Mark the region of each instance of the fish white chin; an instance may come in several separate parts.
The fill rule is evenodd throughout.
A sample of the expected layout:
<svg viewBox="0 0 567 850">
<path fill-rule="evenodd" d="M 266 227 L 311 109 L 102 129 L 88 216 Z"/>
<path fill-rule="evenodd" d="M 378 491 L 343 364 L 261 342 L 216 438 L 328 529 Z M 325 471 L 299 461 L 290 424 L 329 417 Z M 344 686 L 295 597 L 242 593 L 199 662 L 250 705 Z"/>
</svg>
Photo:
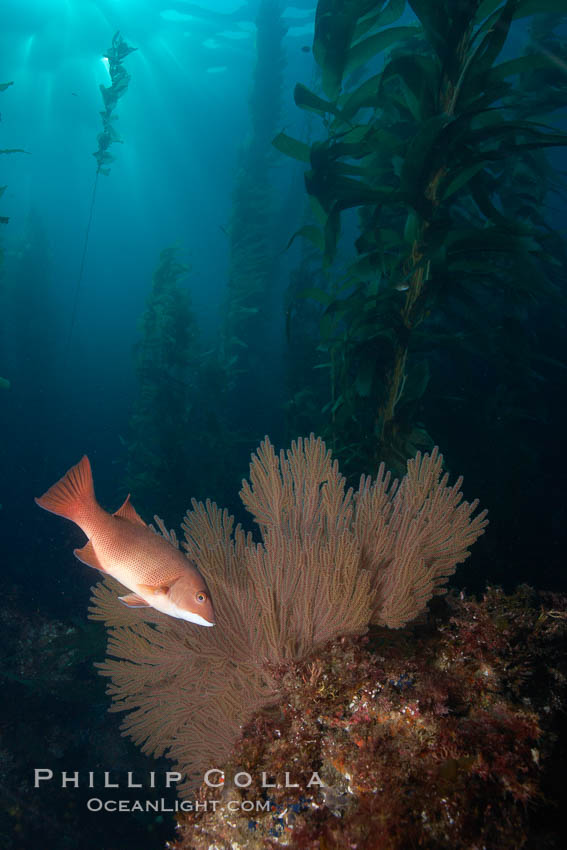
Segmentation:
<svg viewBox="0 0 567 850">
<path fill-rule="evenodd" d="M 157 597 L 153 597 L 150 603 L 153 607 L 169 616 L 187 621 L 201 626 L 212 627 L 216 624 L 207 620 L 197 613 L 181 608 L 176 605 L 165 595 L 158 595 Z"/>
<path fill-rule="evenodd" d="M 199 625 L 207 627 L 212 627 L 216 624 L 208 621 L 199 615 L 198 614 L 186 611 L 181 611 L 179 608 L 179 613 L 174 616 Z"/>
<path fill-rule="evenodd" d="M 212 627 L 216 624 L 207 620 L 199 614 L 180 608 L 177 606 L 170 603 L 164 609 L 164 611 L 171 616 L 206 627 Z"/>
</svg>

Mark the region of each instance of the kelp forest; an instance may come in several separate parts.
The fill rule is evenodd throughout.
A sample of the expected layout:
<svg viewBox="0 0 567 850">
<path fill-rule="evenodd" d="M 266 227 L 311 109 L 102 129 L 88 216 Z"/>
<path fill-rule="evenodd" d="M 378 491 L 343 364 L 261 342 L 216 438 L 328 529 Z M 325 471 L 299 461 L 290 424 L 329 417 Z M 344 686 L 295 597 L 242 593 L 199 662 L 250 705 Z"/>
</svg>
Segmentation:
<svg viewBox="0 0 567 850">
<path fill-rule="evenodd" d="M 7 711 L 0 736 L 0 844 L 8 850 L 48 847 L 118 848 L 357 850 L 562 848 L 564 735 L 567 513 L 564 493 L 567 285 L 567 15 L 561 0 L 321 0 L 288 8 L 280 0 L 257 0 L 235 11 L 174 2 L 159 9 L 159 38 L 123 12 L 103 55 L 106 82 L 97 85 L 95 114 L 72 76 L 64 92 L 94 158 L 82 165 L 80 214 L 54 202 L 48 223 L 33 208 L 23 224 L 18 197 L 34 193 L 26 168 L 36 155 L 31 134 L 12 144 L 10 105 L 20 97 L 17 67 L 0 84 L 0 196 L 0 398 L 5 476 L 0 513 L 8 530 L 6 584 L 0 615 L 10 640 L 0 672 Z M 82 455 L 89 454 L 99 504 L 121 523 L 134 522 L 185 554 L 202 576 L 216 613 L 213 629 L 153 604 L 140 591 L 112 573 L 72 524 L 40 512 L 33 502 Z M 85 782 L 63 795 L 60 780 L 33 786 L 34 769 L 87 772 L 113 770 L 123 797 L 133 770 L 141 784 L 136 799 L 160 797 L 170 809 L 88 810 L 92 798 L 111 799 Z M 206 84 L 158 62 L 160 49 L 170 61 L 181 43 L 208 61 Z M 80 223 L 64 247 L 70 280 L 55 281 L 53 232 Z M 179 782 L 157 788 L 151 773 L 179 772 Z M 84 155 L 61 137 L 61 155 L 72 165 Z M 179 155 L 178 180 L 163 179 L 174 149 Z M 147 593 L 170 593 L 175 580 L 168 575 Z M 153 203 L 153 179 L 171 202 Z M 195 27 L 204 27 L 199 52 L 190 38 Z"/>
<path fill-rule="evenodd" d="M 136 353 L 140 389 L 127 442 L 129 489 L 164 490 L 172 507 L 189 493 L 205 496 L 218 469 L 214 490 L 227 505 L 246 468 L 249 454 L 266 430 L 285 446 L 299 434 L 320 433 L 352 481 L 383 463 L 397 475 L 410 457 L 441 444 L 452 467 L 463 471 L 485 504 L 498 504 L 513 525 L 524 525 L 538 502 L 547 511 L 552 472 L 559 462 L 559 444 L 541 436 L 552 425 L 565 385 L 565 362 L 559 354 L 565 318 L 564 283 L 565 241 L 547 211 L 564 190 L 556 163 L 566 139 L 559 110 L 564 106 L 567 84 L 548 57 L 563 55 L 564 39 L 554 30 L 560 21 L 556 4 L 511 3 L 411 4 L 416 20 L 400 24 L 407 3 L 394 0 L 388 3 L 318 3 L 312 52 L 318 68 L 316 91 L 298 81 L 293 94 L 297 109 L 309 113 L 311 138 L 294 138 L 277 130 L 281 120 L 285 29 L 277 2 L 261 3 L 257 20 L 257 55 L 249 102 L 251 131 L 239 154 L 229 225 L 229 273 L 219 337 L 212 345 L 199 338 L 198 317 L 189 304 L 190 271 L 183 289 L 177 282 L 183 272 L 171 246 L 166 247 L 157 267 Z M 283 155 L 299 162 L 306 196 L 295 200 L 297 226 L 282 237 L 282 221 L 288 222 L 289 199 L 270 190 Z M 491 578 L 512 586 L 529 575 L 530 564 L 510 566 L 508 540 L 504 552 L 492 551 Z M 531 34 L 521 54 L 510 52 L 510 30 L 519 23 Z M 261 433 L 249 427 L 261 418 L 266 424 Z M 542 546 L 539 520 L 534 549 Z"/>
</svg>

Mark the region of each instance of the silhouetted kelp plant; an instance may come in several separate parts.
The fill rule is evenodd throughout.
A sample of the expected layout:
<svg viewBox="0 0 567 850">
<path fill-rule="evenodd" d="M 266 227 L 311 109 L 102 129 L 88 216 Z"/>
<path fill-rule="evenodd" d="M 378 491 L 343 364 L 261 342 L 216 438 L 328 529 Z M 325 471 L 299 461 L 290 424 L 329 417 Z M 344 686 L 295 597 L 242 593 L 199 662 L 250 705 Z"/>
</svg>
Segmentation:
<svg viewBox="0 0 567 850">
<path fill-rule="evenodd" d="M 112 42 L 105 54 L 111 81 L 111 86 L 99 85 L 105 109 L 100 113 L 103 127 L 97 138 L 98 146 L 93 155 L 96 159 L 97 165 L 89 209 L 79 270 L 74 295 L 65 355 L 68 356 L 76 317 L 90 234 L 98 184 L 99 174 L 110 175 L 110 164 L 114 161 L 114 157 L 109 151 L 110 145 L 123 142 L 115 128 L 116 117 L 114 113 L 117 103 L 126 92 L 130 81 L 130 75 L 123 65 L 124 59 L 137 49 L 128 45 L 117 30 L 112 39 Z"/>
<path fill-rule="evenodd" d="M 214 502 L 194 503 L 183 523 L 186 553 L 207 581 L 215 607 L 216 626 L 207 630 L 152 611 L 125 608 L 116 597 L 117 582 L 109 578 L 95 587 L 91 616 L 105 622 L 108 629 L 108 659 L 100 666 L 102 674 L 111 678 L 112 711 L 127 711 L 122 729 L 148 754 L 173 758 L 185 779 L 185 792 L 196 790 L 208 768 L 225 762 L 242 728 L 255 711 L 279 699 L 275 668 L 305 661 L 319 647 L 342 636 L 363 634 L 371 623 L 398 629 L 422 613 L 432 596 L 444 593 L 447 580 L 486 526 L 485 511 L 475 514 L 477 503 L 462 502 L 461 478 L 450 488 L 438 452 L 408 461 L 406 474 L 399 483 L 382 466 L 375 481 L 363 476 L 355 493 L 345 482 L 323 441 L 312 436 L 277 454 L 266 437 L 250 465 L 250 482 L 244 481 L 240 496 L 260 529 L 259 543 Z M 160 531 L 175 545 L 176 539 L 159 520 Z"/>
<path fill-rule="evenodd" d="M 9 87 L 13 85 L 13 81 L 5 83 L 0 83 L 0 92 L 6 91 Z M 0 149 L 0 154 L 11 154 L 17 152 L 23 152 L 16 149 Z M 0 218 L 0 224 L 7 224 L 9 221 L 9 216 L 1 215 Z M 8 186 L 0 186 L 0 199 L 5 191 Z M 0 248 L 0 263 L 2 258 L 1 247 Z"/>
<path fill-rule="evenodd" d="M 227 485 L 227 469 L 231 468 L 230 450 L 233 445 L 225 414 L 228 390 L 227 374 L 217 349 L 204 349 L 197 315 L 193 307 L 187 279 L 191 268 L 179 260 L 180 244 L 175 244 L 162 250 L 153 278 L 140 328 L 140 339 L 134 348 L 138 386 L 125 442 L 127 453 L 126 488 L 135 495 L 141 513 L 150 516 L 158 509 L 168 516 L 175 517 L 188 494 L 202 496 L 211 488 L 224 495 Z M 211 457 L 223 462 L 212 463 Z"/>
<path fill-rule="evenodd" d="M 34 415 L 38 423 L 47 421 L 56 401 L 57 388 L 52 385 L 48 392 L 45 387 L 46 377 L 53 369 L 55 374 L 59 356 L 58 343 L 59 316 L 53 303 L 52 284 L 50 273 L 50 245 L 42 217 L 32 210 L 24 222 L 20 221 L 17 235 L 10 235 L 10 251 L 6 257 L 4 270 L 0 272 L 0 322 L 2 326 L 0 333 L 0 375 L 4 370 L 4 357 L 10 365 L 9 371 L 17 374 L 17 392 L 23 391 L 33 397 Z M 49 454 L 49 436 L 41 426 L 32 444 L 27 447 L 27 458 L 40 470 Z M 17 329 L 17 333 L 11 333 L 10 328 Z M 5 419 L 3 425 L 5 429 L 8 423 Z"/>
<path fill-rule="evenodd" d="M 230 258 L 222 345 L 225 367 L 240 392 L 250 393 L 250 373 L 260 367 L 270 348 L 271 313 L 274 309 L 274 283 L 277 267 L 273 236 L 274 197 L 270 180 L 274 157 L 271 141 L 280 121 L 285 56 L 282 41 L 286 31 L 279 0 L 261 0 L 256 21 L 256 63 L 249 102 L 251 127 L 249 136 L 241 151 L 234 191 L 230 227 Z"/>
<path fill-rule="evenodd" d="M 242 474 L 250 448 L 258 436 L 250 432 L 250 408 L 259 401 L 258 384 L 264 382 L 278 354 L 271 353 L 276 255 L 273 244 L 273 196 L 270 178 L 275 153 L 270 143 L 279 121 L 285 60 L 282 42 L 285 32 L 278 0 L 261 0 L 257 17 L 256 60 L 249 103 L 251 131 L 241 151 L 235 183 L 229 233 L 229 266 L 224 309 L 219 333 L 207 352 L 201 343 L 197 318 L 180 281 L 187 270 L 176 257 L 177 247 L 164 250 L 154 276 L 153 287 L 142 323 L 142 338 L 136 349 L 137 372 L 139 387 L 127 441 L 128 461 L 128 485 L 147 514 L 155 510 L 155 492 L 160 492 L 162 508 L 173 515 L 188 493 L 204 495 L 211 489 L 231 499 L 235 484 Z M 105 132 L 99 137 L 101 162 L 107 163 L 106 143 L 116 140 L 107 129 L 111 119 L 105 119 Z M 266 409 L 271 386 L 267 385 L 261 400 Z M 110 93 L 104 91 L 105 102 L 110 101 Z"/>
<path fill-rule="evenodd" d="M 114 157 L 109 151 L 110 145 L 123 142 L 115 127 L 116 118 L 115 109 L 118 102 L 127 90 L 131 77 L 123 64 L 125 58 L 137 49 L 127 44 L 118 31 L 112 37 L 112 42 L 105 54 L 112 85 L 106 87 L 103 83 L 99 86 L 103 100 L 104 108 L 101 114 L 103 128 L 97 138 L 98 145 L 97 149 L 93 154 L 97 163 L 97 174 L 101 173 L 107 177 L 110 173 L 110 164 L 114 161 Z"/>
<path fill-rule="evenodd" d="M 326 137 L 309 145 L 280 133 L 273 142 L 278 149 L 310 166 L 304 178 L 316 219 L 298 232 L 319 248 L 332 280 L 329 286 L 306 287 L 301 295 L 321 305 L 318 343 L 323 353 L 319 367 L 327 370 L 330 382 L 321 403 L 324 434 L 350 469 L 375 468 L 381 460 L 398 469 L 417 449 L 432 446 L 427 420 L 442 403 L 449 412 L 456 402 L 479 408 L 477 373 L 488 369 L 496 394 L 503 379 L 511 385 L 506 422 L 528 415 L 522 402 L 542 383 L 538 370 L 554 366 L 548 351 L 538 359 L 526 314 L 536 303 L 565 307 L 559 264 L 565 257 L 564 245 L 545 216 L 543 201 L 559 186 L 545 155 L 546 149 L 567 145 L 567 134 L 542 121 L 567 98 L 567 82 L 554 63 L 565 62 L 565 45 L 553 32 L 554 18 L 540 13 L 564 11 L 555 0 L 457 3 L 417 0 L 408 3 L 418 20 L 410 25 L 396 24 L 406 9 L 405 2 L 337 4 L 336 0 L 320 0 L 317 7 L 313 53 L 321 72 L 322 96 L 299 84 L 295 88 L 295 104 L 320 116 Z M 344 213 L 358 209 L 355 258 L 341 275 L 334 269 Z M 531 20 L 534 40 L 522 54 L 511 54 L 508 37 L 515 22 Z M 480 403 L 489 422 L 494 397 L 486 390 Z M 471 398 L 466 400 L 462 384 L 472 384 Z M 449 359 L 457 364 L 459 379 L 451 374 Z"/>
<path fill-rule="evenodd" d="M 17 153 L 24 153 L 24 149 L 14 148 L 7 148 L 3 149 L 0 149 L 0 154 L 7 155 Z M 6 378 L 2 377 L 0 373 L 0 390 L 9 389 L 10 387 L 10 381 Z M 13 85 L 13 81 L 4 83 L 0 83 L 0 92 L 6 91 L 9 87 Z M 0 224 L 5 225 L 9 223 L 9 216 L 5 215 L 0 215 Z M 3 250 L 2 239 L 0 239 L 0 270 L 2 266 L 4 254 Z M 0 186 L 0 199 L 1 199 L 7 187 L 6 185 Z"/>
<path fill-rule="evenodd" d="M 190 489 L 191 468 L 186 437 L 199 424 L 198 403 L 198 380 L 201 351 L 197 321 L 192 308 L 189 292 L 182 282 L 190 269 L 177 259 L 178 246 L 174 245 L 162 250 L 153 278 L 141 327 L 141 339 L 136 348 L 136 369 L 138 380 L 138 394 L 132 413 L 127 444 L 128 454 L 127 480 L 129 489 L 136 494 L 139 509 L 144 513 L 151 512 L 156 490 L 161 494 L 163 510 L 177 510 L 180 494 Z"/>
</svg>

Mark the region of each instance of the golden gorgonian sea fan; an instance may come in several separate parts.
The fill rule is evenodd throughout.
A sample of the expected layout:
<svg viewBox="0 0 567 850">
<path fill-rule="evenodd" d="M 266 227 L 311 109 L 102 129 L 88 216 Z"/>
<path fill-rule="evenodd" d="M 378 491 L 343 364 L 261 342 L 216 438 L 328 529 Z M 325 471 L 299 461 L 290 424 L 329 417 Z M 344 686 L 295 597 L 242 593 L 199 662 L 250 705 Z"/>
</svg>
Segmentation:
<svg viewBox="0 0 567 850">
<path fill-rule="evenodd" d="M 303 660 L 317 647 L 338 636 L 364 633 L 370 622 L 398 629 L 422 612 L 432 595 L 444 592 L 444 584 L 486 526 L 486 511 L 473 516 L 477 503 L 462 502 L 461 479 L 450 488 L 437 450 L 408 462 L 408 470 L 401 482 L 392 481 L 382 465 L 375 481 L 362 476 L 358 490 L 346 489 L 345 480 L 322 440 L 312 436 L 277 454 L 267 437 L 251 460 L 249 483 L 244 481 L 240 496 L 260 528 L 260 542 L 234 523 L 234 518 L 211 502 L 193 503 L 183 522 L 185 549 L 207 581 L 215 605 L 216 627 L 208 629 L 146 609 L 127 609 L 117 599 L 117 583 L 107 579 L 94 588 L 90 617 L 104 621 L 109 631 L 107 659 L 99 665 L 101 673 L 111 679 L 108 690 L 114 701 L 111 710 L 127 712 L 121 728 L 149 755 L 168 755 L 186 777 L 185 791 L 194 789 L 208 767 L 222 765 L 250 714 L 278 698 L 269 665 Z M 176 537 L 157 520 L 160 531 L 177 546 Z"/>
</svg>

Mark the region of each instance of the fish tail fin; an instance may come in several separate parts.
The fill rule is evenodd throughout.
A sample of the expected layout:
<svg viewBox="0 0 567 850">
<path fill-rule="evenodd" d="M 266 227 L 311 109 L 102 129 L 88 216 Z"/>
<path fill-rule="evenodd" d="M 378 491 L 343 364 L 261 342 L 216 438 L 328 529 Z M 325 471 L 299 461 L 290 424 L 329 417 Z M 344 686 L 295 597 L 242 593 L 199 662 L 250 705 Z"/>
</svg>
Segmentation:
<svg viewBox="0 0 567 850">
<path fill-rule="evenodd" d="M 44 509 L 80 524 L 79 520 L 87 508 L 96 502 L 91 467 L 88 458 L 85 454 L 78 463 L 69 469 L 63 477 L 53 485 L 40 498 L 35 498 L 35 502 Z"/>
</svg>

